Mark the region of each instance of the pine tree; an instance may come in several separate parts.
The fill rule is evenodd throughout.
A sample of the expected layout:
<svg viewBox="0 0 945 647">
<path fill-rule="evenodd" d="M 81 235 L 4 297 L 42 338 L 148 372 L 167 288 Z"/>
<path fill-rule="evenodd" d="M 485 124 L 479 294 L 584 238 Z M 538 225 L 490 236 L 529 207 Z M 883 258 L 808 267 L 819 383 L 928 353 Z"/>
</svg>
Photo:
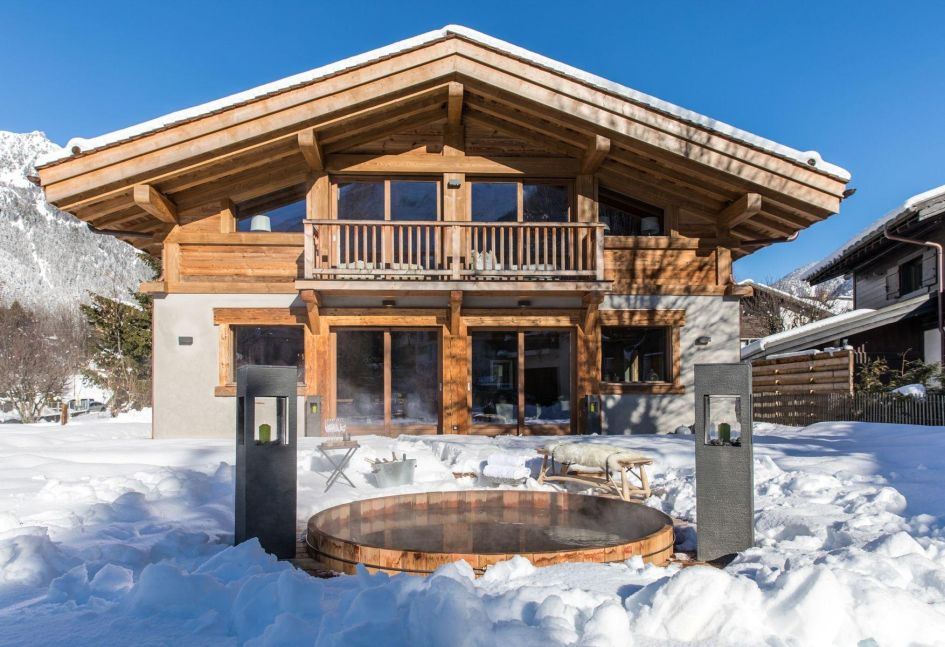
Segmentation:
<svg viewBox="0 0 945 647">
<path fill-rule="evenodd" d="M 80 306 L 90 328 L 89 344 L 90 362 L 82 374 L 93 383 L 112 394 L 107 405 L 113 416 L 122 411 L 149 406 L 151 401 L 152 301 L 150 296 L 136 291 L 133 295 L 133 302 L 125 302 L 92 293 L 90 304 Z M 159 273 L 159 260 L 149 254 L 141 253 L 140 257 L 152 270 L 155 276 Z"/>
</svg>

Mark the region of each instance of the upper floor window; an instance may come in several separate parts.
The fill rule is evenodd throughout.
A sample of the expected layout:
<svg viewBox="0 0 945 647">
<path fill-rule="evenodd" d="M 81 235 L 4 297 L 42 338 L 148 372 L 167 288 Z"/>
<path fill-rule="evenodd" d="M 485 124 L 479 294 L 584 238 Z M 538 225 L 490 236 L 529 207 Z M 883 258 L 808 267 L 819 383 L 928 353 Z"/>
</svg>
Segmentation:
<svg viewBox="0 0 945 647">
<path fill-rule="evenodd" d="M 298 383 L 304 383 L 304 351 L 303 328 L 299 326 L 259 326 L 233 325 L 232 329 L 235 337 L 234 350 L 234 368 L 250 365 L 296 366 Z"/>
<path fill-rule="evenodd" d="M 663 209 L 640 201 L 601 186 L 598 193 L 599 207 L 599 221 L 608 225 L 609 229 L 606 234 L 616 236 L 649 236 L 664 235 L 664 214 Z"/>
<path fill-rule="evenodd" d="M 237 205 L 238 220 L 237 225 L 237 231 L 244 232 L 302 232 L 306 211 L 305 188 L 300 186 L 287 189 L 276 193 L 251 200 Z"/>
<path fill-rule="evenodd" d="M 903 295 L 916 291 L 922 287 L 923 256 L 918 256 L 899 265 L 899 293 Z"/>
<path fill-rule="evenodd" d="M 340 220 L 384 220 L 407 221 L 434 221 L 438 219 L 439 211 L 439 182 L 435 180 L 415 179 L 358 179 L 356 180 L 340 180 L 335 183 L 335 217 Z"/>
<path fill-rule="evenodd" d="M 568 222 L 570 219 L 572 198 L 569 185 L 562 183 L 530 181 L 500 181 L 485 180 L 471 182 L 470 199 L 470 213 L 472 221 L 483 222 Z"/>
</svg>

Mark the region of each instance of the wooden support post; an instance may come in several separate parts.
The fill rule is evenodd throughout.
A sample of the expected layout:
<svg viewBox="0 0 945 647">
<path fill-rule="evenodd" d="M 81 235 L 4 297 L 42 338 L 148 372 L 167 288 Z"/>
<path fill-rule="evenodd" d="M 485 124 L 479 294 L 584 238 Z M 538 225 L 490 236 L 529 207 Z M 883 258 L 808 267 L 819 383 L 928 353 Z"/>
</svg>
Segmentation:
<svg viewBox="0 0 945 647">
<path fill-rule="evenodd" d="M 307 323 L 309 329 L 313 335 L 318 335 L 321 333 L 320 308 L 321 301 L 318 293 L 313 290 L 302 290 L 300 293 L 301 300 L 305 303 Z"/>
<path fill-rule="evenodd" d="M 220 233 L 233 233 L 237 231 L 237 217 L 235 205 L 229 198 L 224 198 L 220 204 Z"/>
<path fill-rule="evenodd" d="M 145 211 L 163 222 L 170 224 L 178 224 L 178 215 L 176 205 L 152 186 L 147 184 L 138 184 L 133 187 L 133 196 L 135 204 Z"/>
<path fill-rule="evenodd" d="M 581 166 L 580 174 L 592 174 L 597 171 L 610 151 L 611 143 L 610 139 L 597 134 L 591 141 L 586 149 Z"/>
<path fill-rule="evenodd" d="M 463 101 L 464 89 L 462 84 L 457 82 L 449 82 L 448 87 L 447 112 L 447 122 L 444 128 L 443 156 L 464 156 L 465 143 L 464 130 L 462 122 Z"/>
<path fill-rule="evenodd" d="M 577 327 L 578 346 L 577 351 L 577 402 L 580 403 L 584 396 L 598 393 L 600 389 L 600 341 L 599 306 L 603 299 L 602 295 L 598 293 L 588 293 L 583 299 L 583 314 Z M 576 418 L 576 433 L 584 433 L 586 422 L 583 407 L 578 406 L 578 414 Z"/>
<path fill-rule="evenodd" d="M 323 151 L 314 128 L 309 128 L 298 133 L 297 139 L 300 150 L 306 162 L 312 171 L 316 173 L 322 173 L 324 170 L 324 158 Z"/>
<path fill-rule="evenodd" d="M 461 310 L 463 298 L 463 291 L 450 291 L 449 334 L 456 336 L 460 335 L 462 322 L 461 315 Z"/>
</svg>

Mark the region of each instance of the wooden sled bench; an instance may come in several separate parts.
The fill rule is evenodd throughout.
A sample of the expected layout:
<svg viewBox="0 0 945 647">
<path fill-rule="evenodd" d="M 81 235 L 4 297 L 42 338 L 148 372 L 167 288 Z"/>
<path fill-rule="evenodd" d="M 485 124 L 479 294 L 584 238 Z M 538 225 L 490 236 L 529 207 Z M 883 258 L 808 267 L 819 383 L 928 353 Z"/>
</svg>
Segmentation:
<svg viewBox="0 0 945 647">
<path fill-rule="evenodd" d="M 605 460 L 589 465 L 582 462 L 582 466 L 599 470 L 594 472 L 578 471 L 572 468 L 576 461 L 570 461 L 560 456 L 556 459 L 555 452 L 561 445 L 537 449 L 543 460 L 538 479 L 539 483 L 554 481 L 572 482 L 593 487 L 602 495 L 629 501 L 633 498 L 645 499 L 652 495 L 645 467 L 653 463 L 652 459 L 613 447 L 596 445 L 600 450 L 609 449 L 613 450 Z"/>
</svg>

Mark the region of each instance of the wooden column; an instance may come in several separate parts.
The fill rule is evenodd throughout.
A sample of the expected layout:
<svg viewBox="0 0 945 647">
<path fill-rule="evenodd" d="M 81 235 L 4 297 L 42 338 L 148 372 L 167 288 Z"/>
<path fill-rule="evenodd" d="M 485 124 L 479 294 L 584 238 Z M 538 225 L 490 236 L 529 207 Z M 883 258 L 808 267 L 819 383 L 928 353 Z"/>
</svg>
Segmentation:
<svg viewBox="0 0 945 647">
<path fill-rule="evenodd" d="M 443 330 L 443 388 L 442 392 L 443 404 L 443 433 L 468 433 L 469 417 L 467 388 L 469 380 L 469 336 L 461 314 L 463 292 L 453 291 L 450 295 L 448 324 Z"/>
<path fill-rule="evenodd" d="M 576 377 L 577 387 L 577 413 L 575 417 L 577 422 L 577 433 L 583 433 L 586 427 L 586 422 L 582 400 L 586 395 L 599 393 L 600 385 L 600 342 L 599 306 L 603 297 L 599 294 L 589 294 L 584 297 L 583 305 L 584 309 L 580 324 L 576 327 L 577 341 L 577 373 Z"/>
</svg>

